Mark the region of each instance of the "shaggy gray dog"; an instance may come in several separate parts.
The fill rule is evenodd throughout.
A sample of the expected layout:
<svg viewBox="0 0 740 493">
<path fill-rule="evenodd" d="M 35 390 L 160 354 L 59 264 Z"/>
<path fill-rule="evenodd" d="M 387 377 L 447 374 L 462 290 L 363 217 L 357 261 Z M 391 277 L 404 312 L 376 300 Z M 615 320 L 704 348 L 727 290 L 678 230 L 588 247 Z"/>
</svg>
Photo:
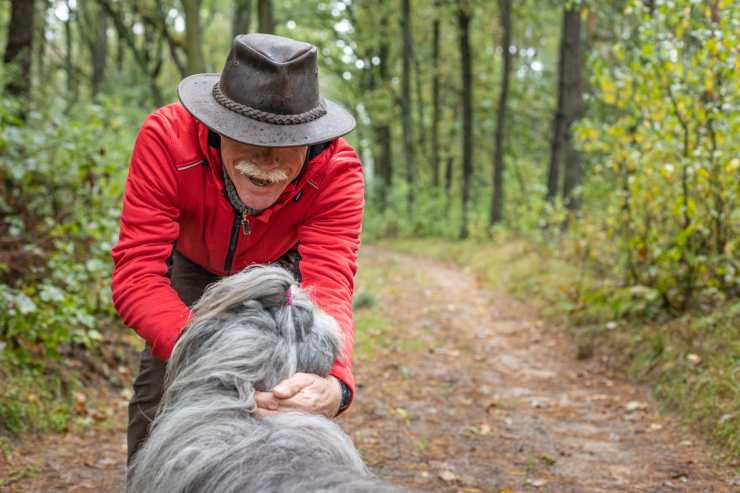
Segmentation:
<svg viewBox="0 0 740 493">
<path fill-rule="evenodd" d="M 297 371 L 327 376 L 340 350 L 340 335 L 335 320 L 314 306 L 305 292 L 294 284 L 292 276 L 282 268 L 260 266 L 224 279 L 209 287 L 194 308 L 192 319 L 177 343 L 167 367 L 164 396 L 147 442 L 136 455 L 129 471 L 128 493 L 331 492 L 383 492 L 400 490 L 376 479 L 370 474 L 348 436 L 332 421 L 321 416 L 290 412 L 262 418 L 256 416 L 255 390 L 268 390 Z"/>
</svg>

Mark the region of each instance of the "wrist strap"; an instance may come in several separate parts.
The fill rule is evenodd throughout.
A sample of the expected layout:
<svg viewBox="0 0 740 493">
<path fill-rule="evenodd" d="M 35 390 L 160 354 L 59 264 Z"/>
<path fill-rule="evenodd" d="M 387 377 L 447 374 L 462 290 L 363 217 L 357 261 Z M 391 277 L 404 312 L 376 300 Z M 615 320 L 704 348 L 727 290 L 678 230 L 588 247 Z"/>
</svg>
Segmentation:
<svg viewBox="0 0 740 493">
<path fill-rule="evenodd" d="M 352 399 L 352 392 L 348 386 L 340 379 L 337 378 L 338 383 L 339 382 L 341 390 L 341 400 L 339 408 L 337 412 L 337 416 L 343 412 L 348 408 L 350 403 Z"/>
</svg>

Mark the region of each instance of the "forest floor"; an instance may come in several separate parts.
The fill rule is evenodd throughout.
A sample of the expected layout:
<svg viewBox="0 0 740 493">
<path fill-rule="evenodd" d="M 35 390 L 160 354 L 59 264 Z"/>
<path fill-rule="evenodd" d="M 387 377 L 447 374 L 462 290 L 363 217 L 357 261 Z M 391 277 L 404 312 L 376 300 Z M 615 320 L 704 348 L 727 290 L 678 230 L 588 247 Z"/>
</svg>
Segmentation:
<svg viewBox="0 0 740 493">
<path fill-rule="evenodd" d="M 709 445 L 671 416 L 661 415 L 646 389 L 626 383 L 597 360 L 576 361 L 573 341 L 561 330 L 540 320 L 534 310 L 504 294 L 481 289 L 472 275 L 441 262 L 370 246 L 362 249 L 358 289 L 363 306 L 356 307 L 358 334 L 354 367 L 359 392 L 350 413 L 339 422 L 348 431 L 371 469 L 381 477 L 416 491 L 493 492 L 724 492 L 740 492 L 740 476 L 733 467 L 720 466 Z M 124 489 L 125 425 L 127 391 L 101 387 L 80 398 L 79 410 L 96 424 L 74 427 L 67 433 L 28 438 L 9 455 L 0 454 L 0 492 L 112 492 Z"/>
</svg>

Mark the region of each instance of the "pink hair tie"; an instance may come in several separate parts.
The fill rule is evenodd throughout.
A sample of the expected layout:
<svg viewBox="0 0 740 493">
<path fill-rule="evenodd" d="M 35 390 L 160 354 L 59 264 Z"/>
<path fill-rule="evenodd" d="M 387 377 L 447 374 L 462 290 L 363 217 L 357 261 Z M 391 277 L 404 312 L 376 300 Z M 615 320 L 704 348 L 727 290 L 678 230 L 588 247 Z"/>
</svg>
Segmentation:
<svg viewBox="0 0 740 493">
<path fill-rule="evenodd" d="M 292 305 L 293 301 L 292 292 L 291 287 L 288 287 L 285 294 L 286 294 L 286 305 Z"/>
</svg>

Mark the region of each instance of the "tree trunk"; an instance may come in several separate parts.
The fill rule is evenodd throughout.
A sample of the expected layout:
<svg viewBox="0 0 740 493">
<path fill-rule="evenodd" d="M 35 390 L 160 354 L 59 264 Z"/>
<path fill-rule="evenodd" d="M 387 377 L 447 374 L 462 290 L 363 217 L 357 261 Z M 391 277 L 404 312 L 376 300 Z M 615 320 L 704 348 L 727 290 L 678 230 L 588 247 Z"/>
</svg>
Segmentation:
<svg viewBox="0 0 740 493">
<path fill-rule="evenodd" d="M 381 181 L 380 194 L 380 200 L 381 210 L 386 210 L 388 203 L 388 194 L 392 186 L 392 166 L 391 155 L 392 151 L 391 144 L 391 129 L 387 122 L 374 127 L 374 133 L 377 144 L 377 155 L 376 164 L 378 168 L 377 173 Z"/>
<path fill-rule="evenodd" d="M 444 176 L 444 186 L 447 206 L 446 210 L 448 214 L 452 203 L 451 196 L 454 172 L 454 162 L 455 160 L 453 154 L 448 150 L 447 155 L 446 166 Z M 449 129 L 448 142 L 455 142 L 458 136 L 457 133 L 456 126 L 454 123 L 448 126 Z M 456 101 L 452 109 L 451 122 L 457 122 L 460 115 L 460 105 Z"/>
<path fill-rule="evenodd" d="M 156 107 L 162 106 L 163 102 L 163 96 L 157 80 L 161 72 L 163 65 L 163 40 L 159 28 L 151 25 L 145 24 L 144 28 L 143 41 L 141 48 L 141 57 L 143 61 L 142 68 L 148 75 L 150 90 L 153 102 Z"/>
<path fill-rule="evenodd" d="M 562 194 L 565 205 L 570 210 L 578 209 L 580 205 L 578 197 L 573 194 L 574 189 L 580 184 L 582 173 L 582 162 L 580 153 L 575 147 L 572 134 L 572 124 L 582 116 L 583 108 L 583 93 L 581 76 L 582 66 L 581 27 L 581 11 L 575 8 L 567 13 L 568 20 L 565 24 L 567 45 L 566 56 L 564 62 L 565 83 L 563 88 L 565 92 L 563 98 L 567 124 L 564 135 L 564 147 L 565 153 L 563 189 Z"/>
<path fill-rule="evenodd" d="M 155 106 L 161 106 L 163 99 L 162 93 L 157 81 L 163 67 L 163 45 L 165 34 L 160 26 L 151 22 L 143 22 L 144 31 L 140 43 L 134 34 L 131 25 L 127 22 L 124 12 L 115 7 L 116 3 L 109 0 L 98 0 L 112 22 L 118 35 L 118 56 L 122 57 L 118 61 L 123 61 L 123 45 L 127 46 L 131 53 L 135 63 L 147 78 L 151 96 Z"/>
<path fill-rule="evenodd" d="M 37 9 L 35 13 L 35 20 L 37 25 L 35 42 L 35 54 L 33 57 L 37 76 L 37 80 L 45 80 L 46 45 L 46 40 L 45 36 L 47 27 L 47 14 L 50 8 L 51 4 L 50 0 L 39 0 L 36 5 Z"/>
<path fill-rule="evenodd" d="M 381 207 L 383 211 L 388 207 L 388 194 L 392 188 L 393 180 L 392 149 L 392 132 L 390 123 L 388 121 L 388 107 L 383 107 L 385 111 L 376 127 L 375 134 L 377 145 L 377 155 L 378 173 L 382 181 L 380 196 Z M 378 49 L 378 53 L 379 63 L 377 67 L 380 84 L 387 92 L 390 85 L 389 63 L 390 51 L 390 42 L 387 36 L 381 36 Z M 380 24 L 381 32 L 387 32 L 389 21 L 387 9 L 382 9 L 384 13 L 380 20 Z M 388 91 L 387 98 L 392 97 Z M 380 4 L 378 8 L 384 8 Z"/>
<path fill-rule="evenodd" d="M 250 30 L 252 5 L 252 0 L 234 0 L 233 6 L 232 25 L 232 39 L 239 34 L 247 34 Z"/>
<path fill-rule="evenodd" d="M 187 58 L 186 71 L 186 75 L 205 72 L 206 68 L 203 53 L 203 45 L 200 18 L 200 11 L 202 0 L 181 0 L 185 18 L 185 51 Z"/>
<path fill-rule="evenodd" d="M 501 47 L 503 58 L 503 67 L 496 124 L 494 156 L 493 181 L 493 191 L 489 224 L 492 226 L 500 222 L 503 218 L 504 192 L 503 174 L 505 165 L 504 158 L 504 142 L 508 96 L 512 57 L 510 50 L 511 40 L 511 11 L 512 7 L 511 0 L 499 0 L 499 13 L 502 31 Z"/>
<path fill-rule="evenodd" d="M 401 104 L 404 151 L 404 158 L 406 162 L 406 179 L 408 187 L 407 198 L 407 211 L 409 218 L 413 218 L 414 208 L 414 193 L 416 173 L 415 166 L 413 131 L 411 117 L 411 63 L 412 51 L 411 18 L 411 9 L 410 0 L 402 0 L 401 25 L 403 42 L 402 55 L 402 68 L 401 81 L 402 87 Z"/>
<path fill-rule="evenodd" d="M 462 154 L 463 158 L 462 174 L 462 221 L 460 233 L 460 238 L 467 238 L 469 234 L 470 185 L 472 174 L 472 162 L 473 144 L 472 140 L 473 124 L 472 103 L 473 97 L 472 74 L 472 66 L 469 35 L 469 27 L 471 16 L 471 4 L 465 0 L 458 0 L 458 10 L 457 14 L 459 30 L 459 44 L 461 60 L 462 92 L 463 118 Z"/>
<path fill-rule="evenodd" d="M 433 77 L 432 82 L 432 110 L 433 114 L 432 119 L 432 162 L 433 186 L 438 188 L 440 179 L 439 144 L 440 99 L 440 77 L 439 73 L 440 41 L 441 30 L 440 23 L 440 0 L 435 0 L 434 4 L 435 8 L 435 17 L 433 23 L 432 69 L 432 73 Z"/>
<path fill-rule="evenodd" d="M 577 206 L 575 202 L 571 201 L 569 196 L 580 178 L 580 158 L 573 147 L 570 129 L 571 124 L 578 118 L 582 110 L 580 43 L 580 10 L 577 6 L 569 10 L 564 10 L 561 36 L 558 75 L 558 98 L 557 107 L 553 121 L 553 131 L 549 166 L 546 198 L 551 201 L 556 197 L 559 187 L 561 161 L 564 153 L 566 157 L 566 178 L 563 185 L 563 195 L 571 206 Z"/>
<path fill-rule="evenodd" d="M 30 0 L 11 0 L 11 12 L 7 35 L 7 43 L 4 55 L 4 63 L 9 64 L 13 63 L 17 64 L 17 72 L 10 77 L 6 83 L 5 90 L 11 95 L 28 100 L 31 90 L 31 69 L 33 42 L 34 3 Z M 21 116 L 25 119 L 25 108 Z"/>
<path fill-rule="evenodd" d="M 121 33 L 116 29 L 116 71 L 120 74 L 123 70 L 124 59 L 125 57 L 126 43 L 125 39 Z"/>
<path fill-rule="evenodd" d="M 97 17 L 94 22 L 95 32 L 90 44 L 90 50 L 92 65 L 91 84 L 91 88 L 93 99 L 97 97 L 105 78 L 105 74 L 107 61 L 108 46 L 107 35 L 108 17 L 105 10 L 94 4 L 93 10 Z"/>
<path fill-rule="evenodd" d="M 67 19 L 64 23 L 65 39 L 65 66 L 67 101 L 67 110 L 77 100 L 78 92 L 78 88 L 74 71 L 73 60 L 73 51 L 74 47 L 72 29 L 72 18 L 74 14 L 70 0 L 66 0 L 66 5 L 68 13 Z"/>
<path fill-rule="evenodd" d="M 445 193 L 447 200 L 448 206 L 451 202 L 451 196 L 453 176 L 454 162 L 454 157 L 450 155 L 447 159 L 445 171 Z M 449 212 L 449 206 L 448 208 Z"/>
<path fill-rule="evenodd" d="M 422 72 L 416 47 L 412 53 L 414 73 L 416 100 L 416 106 L 417 120 L 416 131 L 418 139 L 418 144 L 416 148 L 420 158 L 424 161 L 427 156 L 426 147 L 427 144 L 426 139 L 426 129 L 425 124 L 426 120 L 424 103 L 423 98 L 422 79 L 421 74 Z"/>
<path fill-rule="evenodd" d="M 258 0 L 258 32 L 272 34 L 275 32 L 275 26 L 274 22 L 272 0 Z"/>
</svg>

